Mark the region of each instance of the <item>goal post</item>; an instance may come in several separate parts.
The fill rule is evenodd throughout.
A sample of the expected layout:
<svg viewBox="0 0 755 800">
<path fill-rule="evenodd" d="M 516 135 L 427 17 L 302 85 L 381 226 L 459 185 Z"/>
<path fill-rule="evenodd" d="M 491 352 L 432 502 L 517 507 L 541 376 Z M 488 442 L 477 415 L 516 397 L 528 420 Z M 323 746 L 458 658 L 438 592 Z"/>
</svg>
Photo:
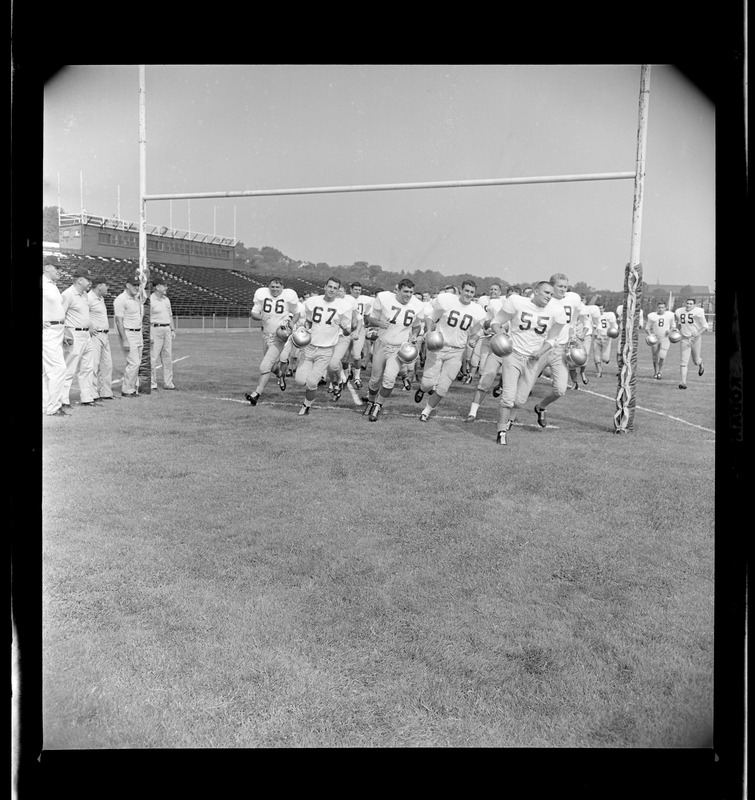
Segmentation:
<svg viewBox="0 0 755 800">
<path fill-rule="evenodd" d="M 231 191 L 146 194 L 146 97 L 144 64 L 139 66 L 140 128 L 140 188 L 139 273 L 145 312 L 143 358 L 139 376 L 147 376 L 146 387 L 147 394 L 151 389 L 151 370 L 149 350 L 149 310 L 146 220 L 146 204 L 150 201 L 205 198 L 257 197 L 270 196 L 474 187 L 634 179 L 634 188 L 630 258 L 626 268 L 624 284 L 624 312 L 622 316 L 619 360 L 620 366 L 614 418 L 614 433 L 633 431 L 637 348 L 642 280 L 642 268 L 639 261 L 645 167 L 645 155 L 650 69 L 649 65 L 641 65 L 636 164 L 635 171 L 529 177 L 377 184 L 280 189 L 266 189 Z"/>
</svg>

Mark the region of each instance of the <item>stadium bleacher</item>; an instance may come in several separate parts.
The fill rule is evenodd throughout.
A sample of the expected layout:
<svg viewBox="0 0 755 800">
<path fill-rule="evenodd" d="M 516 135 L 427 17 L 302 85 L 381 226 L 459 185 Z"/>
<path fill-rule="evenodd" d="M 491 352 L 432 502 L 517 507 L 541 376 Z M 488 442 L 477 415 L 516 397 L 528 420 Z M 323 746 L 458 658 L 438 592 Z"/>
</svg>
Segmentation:
<svg viewBox="0 0 755 800">
<path fill-rule="evenodd" d="M 150 261 L 151 282 L 159 276 L 166 280 L 174 314 L 178 316 L 247 316 L 251 309 L 255 292 L 259 287 L 267 286 L 273 276 L 253 274 L 244 271 L 187 265 L 174 265 Z M 108 280 L 109 294 L 105 301 L 108 312 L 112 317 L 114 298 L 124 290 L 126 278 L 138 272 L 138 260 L 74 254 L 56 254 L 61 266 L 60 288 L 65 289 L 73 280 L 73 271 L 82 267 L 88 269 L 93 276 L 102 275 Z M 285 286 L 293 289 L 301 296 L 307 293 L 322 291 L 322 283 L 300 278 L 282 277 Z M 370 293 L 377 287 L 365 286 L 363 291 Z"/>
</svg>

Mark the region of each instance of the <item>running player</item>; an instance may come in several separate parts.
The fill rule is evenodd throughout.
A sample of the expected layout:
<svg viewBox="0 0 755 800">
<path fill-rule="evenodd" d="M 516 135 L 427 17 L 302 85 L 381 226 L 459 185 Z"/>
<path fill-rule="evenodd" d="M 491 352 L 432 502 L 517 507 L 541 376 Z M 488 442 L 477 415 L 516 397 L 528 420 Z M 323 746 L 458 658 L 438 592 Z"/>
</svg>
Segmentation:
<svg viewBox="0 0 755 800">
<path fill-rule="evenodd" d="M 373 351 L 371 376 L 368 383 L 368 395 L 365 400 L 366 406 L 363 413 L 367 414 L 370 421 L 376 421 L 386 400 L 390 395 L 403 365 L 397 354 L 402 345 L 408 342 L 415 344 L 424 315 L 425 305 L 413 294 L 414 282 L 405 277 L 399 282 L 395 292 L 385 291 L 378 294 L 375 298 L 368 318 L 370 325 L 380 329 Z"/>
<path fill-rule="evenodd" d="M 531 298 L 515 295 L 506 298 L 491 325 L 494 334 L 499 334 L 504 324 L 509 323 L 509 333 L 513 346 L 513 351 L 502 359 L 502 389 L 497 429 L 496 444 L 506 445 L 508 433 L 519 409 L 524 405 L 538 376 L 538 366 L 540 359 L 554 347 L 556 338 L 567 323 L 566 313 L 561 305 L 552 302 L 553 286 L 549 281 L 542 281 L 536 284 Z M 545 416 L 538 413 L 538 424 L 543 425 Z"/>
<path fill-rule="evenodd" d="M 593 318 L 594 325 L 593 332 L 593 357 L 595 365 L 597 377 L 602 379 L 603 365 L 610 363 L 610 355 L 612 340 L 607 334 L 609 328 L 618 327 L 615 313 L 611 311 L 605 311 L 604 304 L 600 303 L 597 305 L 598 311 L 598 315 Z"/>
<path fill-rule="evenodd" d="M 681 372 L 681 381 L 678 389 L 686 389 L 688 366 L 690 354 L 694 365 L 698 366 L 698 375 L 702 376 L 705 372 L 701 354 L 702 342 L 702 336 L 709 328 L 703 309 L 696 305 L 695 299 L 689 298 L 685 302 L 685 306 L 679 308 L 674 312 L 678 328 L 682 337 L 680 342 L 681 356 L 680 368 Z"/>
<path fill-rule="evenodd" d="M 297 321 L 299 314 L 299 299 L 294 289 L 285 289 L 281 278 L 272 277 L 267 287 L 260 287 L 255 292 L 250 315 L 252 319 L 262 322 L 262 332 L 263 340 L 262 347 L 263 357 L 260 365 L 258 382 L 254 391 L 245 394 L 245 398 L 252 406 L 256 405 L 269 380 L 274 367 L 279 361 L 285 342 L 278 338 L 277 333 L 278 329 L 285 325 L 289 327 Z M 279 368 L 278 384 L 282 392 L 286 390 L 285 369 Z"/>
<path fill-rule="evenodd" d="M 661 381 L 664 362 L 671 343 L 668 337 L 668 332 L 676 327 L 676 319 L 674 314 L 666 309 L 666 304 L 662 301 L 657 303 L 657 310 L 648 314 L 646 330 L 648 334 L 654 334 L 658 340 L 657 344 L 651 346 L 654 373 L 653 377 Z"/>
<path fill-rule="evenodd" d="M 481 306 L 473 302 L 476 290 L 476 282 L 467 279 L 462 283 L 460 295 L 443 292 L 432 302 L 432 315 L 427 321 L 427 331 L 440 330 L 445 344 L 442 349 L 428 352 L 420 386 L 415 395 L 415 402 L 420 402 L 426 392 L 430 392 L 426 405 L 419 417 L 420 422 L 427 422 L 431 413 L 446 395 L 452 382 L 459 372 L 464 360 L 468 372 L 470 359 L 487 313 Z"/>
</svg>

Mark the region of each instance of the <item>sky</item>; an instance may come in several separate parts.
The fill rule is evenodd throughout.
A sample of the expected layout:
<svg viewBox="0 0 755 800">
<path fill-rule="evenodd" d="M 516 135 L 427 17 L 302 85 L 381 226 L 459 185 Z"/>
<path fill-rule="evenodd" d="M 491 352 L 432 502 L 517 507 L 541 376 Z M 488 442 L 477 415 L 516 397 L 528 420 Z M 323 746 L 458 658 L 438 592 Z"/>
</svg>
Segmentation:
<svg viewBox="0 0 755 800">
<path fill-rule="evenodd" d="M 629 172 L 636 166 L 641 65 L 145 65 L 146 194 L 177 194 Z M 515 283 L 537 281 L 559 271 L 598 290 L 621 291 L 631 246 L 634 180 L 622 180 L 283 196 L 179 199 L 147 202 L 147 223 L 236 238 L 249 247 L 273 247 L 296 260 L 342 265 L 363 261 L 394 271 L 435 270 L 447 276 L 465 272 Z M 651 65 L 640 258 L 646 283 L 706 285 L 715 290 L 715 105 L 671 65 Z M 139 222 L 139 67 L 135 65 L 69 66 L 44 85 L 43 205 Z"/>
</svg>

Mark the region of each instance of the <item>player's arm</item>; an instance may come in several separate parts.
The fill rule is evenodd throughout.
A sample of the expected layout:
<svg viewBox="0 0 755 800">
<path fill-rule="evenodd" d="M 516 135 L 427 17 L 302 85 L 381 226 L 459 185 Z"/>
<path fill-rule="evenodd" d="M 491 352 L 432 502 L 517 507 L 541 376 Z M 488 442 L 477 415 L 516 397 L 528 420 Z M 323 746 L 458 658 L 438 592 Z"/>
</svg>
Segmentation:
<svg viewBox="0 0 755 800">
<path fill-rule="evenodd" d="M 555 345 L 555 341 L 558 335 L 564 327 L 566 323 L 555 322 L 548 332 L 545 340 L 541 346 L 540 350 L 532 358 L 538 359 L 551 350 L 552 350 Z"/>
<path fill-rule="evenodd" d="M 501 308 L 495 316 L 490 325 L 490 329 L 492 330 L 494 335 L 500 333 L 505 325 L 511 321 L 515 316 L 515 313 L 506 312 Z"/>
</svg>

